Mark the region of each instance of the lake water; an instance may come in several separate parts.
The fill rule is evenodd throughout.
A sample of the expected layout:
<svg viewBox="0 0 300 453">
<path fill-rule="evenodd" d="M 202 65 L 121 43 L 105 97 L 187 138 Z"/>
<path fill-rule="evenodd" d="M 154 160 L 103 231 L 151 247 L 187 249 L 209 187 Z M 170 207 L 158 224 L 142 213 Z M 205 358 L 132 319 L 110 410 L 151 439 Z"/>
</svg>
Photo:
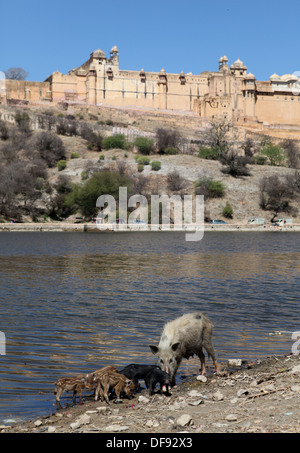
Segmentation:
<svg viewBox="0 0 300 453">
<path fill-rule="evenodd" d="M 109 364 L 121 367 L 131 363 L 156 363 L 148 345 L 158 342 L 164 323 L 185 313 L 198 310 L 207 314 L 214 323 L 214 345 L 219 361 L 225 362 L 230 358 L 241 358 L 249 361 L 272 355 L 290 353 L 293 342 L 290 334 L 268 335 L 275 331 L 299 331 L 299 273 L 300 234 L 275 232 L 208 232 L 200 242 L 186 242 L 184 233 L 148 233 L 0 233 L 0 276 L 1 288 L 0 311 L 0 330 L 6 336 L 6 355 L 0 355 L 0 425 L 10 419 L 19 420 L 52 413 L 55 409 L 54 383 L 59 377 L 92 371 Z M 188 361 L 184 360 L 179 370 L 178 381 L 185 374 L 192 375 L 198 373 L 199 359 L 193 358 Z M 72 393 L 63 393 L 62 404 L 71 402 Z M 211 359 L 207 364 L 213 369 Z"/>
</svg>

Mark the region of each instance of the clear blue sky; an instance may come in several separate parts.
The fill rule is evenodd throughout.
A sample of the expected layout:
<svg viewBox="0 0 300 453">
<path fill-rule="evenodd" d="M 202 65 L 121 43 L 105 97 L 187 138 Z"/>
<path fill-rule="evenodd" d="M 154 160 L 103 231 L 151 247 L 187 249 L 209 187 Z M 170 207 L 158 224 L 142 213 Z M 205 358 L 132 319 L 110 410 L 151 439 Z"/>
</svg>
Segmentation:
<svg viewBox="0 0 300 453">
<path fill-rule="evenodd" d="M 100 47 L 108 56 L 111 48 L 115 45 L 120 49 L 120 69 L 131 70 L 159 71 L 163 67 L 169 73 L 190 72 L 197 74 L 205 70 L 217 70 L 219 58 L 226 54 L 231 65 L 238 57 L 247 65 L 248 71 L 254 73 L 257 79 L 266 80 L 275 72 L 280 75 L 300 70 L 300 0 L 292 0 L 286 2 L 279 0 L 248 0 L 244 1 L 224 0 L 152 0 L 145 2 L 138 0 L 80 0 L 53 0 L 46 2 L 39 0 L 16 0 L 1 2 L 0 10 L 1 18 L 0 35 L 1 39 L 0 70 L 5 70 L 11 67 L 23 67 L 29 74 L 28 80 L 42 81 L 56 70 L 65 73 L 87 60 L 91 52 Z"/>
</svg>

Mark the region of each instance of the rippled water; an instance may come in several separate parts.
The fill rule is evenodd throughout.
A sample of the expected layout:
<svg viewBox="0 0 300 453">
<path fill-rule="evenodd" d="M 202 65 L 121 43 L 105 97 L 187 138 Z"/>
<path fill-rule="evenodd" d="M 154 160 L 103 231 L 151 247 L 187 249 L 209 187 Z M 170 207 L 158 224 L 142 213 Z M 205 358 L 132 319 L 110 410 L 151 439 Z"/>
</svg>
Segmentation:
<svg viewBox="0 0 300 453">
<path fill-rule="evenodd" d="M 208 314 L 215 326 L 213 342 L 220 362 L 229 358 L 256 359 L 271 355 L 291 352 L 291 335 L 269 336 L 275 330 L 299 331 L 299 270 L 300 234 L 273 232 L 252 233 L 208 232 L 200 242 L 186 242 L 183 233 L 124 233 L 0 233 L 0 240 L 0 330 L 6 334 L 6 355 L 0 356 L 0 423 L 8 419 L 28 418 L 55 411 L 54 382 L 61 376 L 87 372 L 111 364 L 121 367 L 130 363 L 155 363 L 148 345 L 158 341 L 164 323 L 186 312 L 200 310 Z M 178 375 L 197 373 L 199 363 L 197 358 L 183 362 Z M 71 402 L 71 394 L 65 392 L 61 402 Z"/>
</svg>

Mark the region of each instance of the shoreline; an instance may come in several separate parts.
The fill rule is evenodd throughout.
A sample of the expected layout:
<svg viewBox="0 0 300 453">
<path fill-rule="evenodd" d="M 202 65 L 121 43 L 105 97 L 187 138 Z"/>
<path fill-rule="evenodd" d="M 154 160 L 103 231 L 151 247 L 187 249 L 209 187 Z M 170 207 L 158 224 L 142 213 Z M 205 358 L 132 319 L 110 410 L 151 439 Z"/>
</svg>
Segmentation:
<svg viewBox="0 0 300 453">
<path fill-rule="evenodd" d="M 157 226 L 154 228 L 146 226 L 127 226 L 126 229 L 117 225 L 111 225 L 104 229 L 100 228 L 95 224 L 91 223 L 76 223 L 55 222 L 51 223 L 0 223 L 0 232 L 97 232 L 101 233 L 118 232 L 172 232 L 193 233 L 201 231 L 201 228 L 197 230 L 190 227 L 174 229 L 174 228 L 162 228 L 161 226 Z M 266 225 L 228 224 L 204 224 L 204 232 L 214 231 L 231 232 L 235 231 L 246 232 L 271 232 L 300 232 L 300 224 L 290 224 L 280 227 Z"/>
<path fill-rule="evenodd" d="M 194 374 L 170 390 L 170 396 L 163 395 L 158 391 L 150 397 L 145 389 L 131 400 L 124 399 L 122 404 L 108 404 L 100 401 L 95 402 L 92 395 L 87 396 L 83 395 L 84 402 L 61 408 L 51 415 L 39 417 L 9 426 L 0 426 L 0 433 L 100 433 L 117 435 L 121 433 L 148 434 L 170 433 L 175 435 L 179 433 L 256 433 L 300 433 L 300 355 L 287 354 L 282 356 L 273 356 L 250 363 L 245 363 L 241 366 L 223 368 L 223 375 L 217 376 L 210 367 L 208 377 L 200 378 Z M 69 402 L 73 401 L 71 393 L 67 393 Z"/>
</svg>

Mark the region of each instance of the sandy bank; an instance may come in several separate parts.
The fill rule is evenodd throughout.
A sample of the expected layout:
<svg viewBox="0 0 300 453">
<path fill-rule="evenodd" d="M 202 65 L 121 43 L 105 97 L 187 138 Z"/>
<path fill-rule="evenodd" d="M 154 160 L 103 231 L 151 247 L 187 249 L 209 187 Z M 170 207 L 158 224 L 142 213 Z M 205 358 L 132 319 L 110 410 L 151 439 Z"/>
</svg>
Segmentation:
<svg viewBox="0 0 300 453">
<path fill-rule="evenodd" d="M 0 232 L 71 232 L 111 232 L 115 231 L 119 232 L 130 231 L 142 231 L 144 232 L 155 231 L 151 228 L 144 228 L 137 226 L 129 226 L 120 228 L 119 225 L 109 226 L 99 229 L 97 225 L 92 223 L 74 223 L 55 222 L 51 223 L 0 223 Z M 233 231 L 244 231 L 248 232 L 259 231 L 292 232 L 300 232 L 300 224 L 296 224 L 286 225 L 282 227 L 275 227 L 267 225 L 239 224 L 213 224 L 215 225 L 205 224 L 204 229 L 205 232 L 214 231 L 220 231 L 224 232 Z M 158 227 L 157 232 L 176 232 L 180 231 L 193 233 L 195 230 L 192 228 L 184 229 L 164 228 Z"/>
<path fill-rule="evenodd" d="M 91 393 L 85 395 L 83 404 L 69 405 L 46 417 L 42 417 L 9 427 L 0 427 L 0 432 L 21 433 L 107 433 L 144 433 L 148 434 L 163 433 L 233 433 L 276 433 L 283 432 L 296 433 L 300 432 L 300 355 L 289 355 L 279 357 L 273 356 L 261 361 L 246 364 L 242 367 L 233 369 L 223 366 L 224 376 L 216 376 L 209 368 L 207 378 L 204 382 L 197 380 L 197 370 L 182 383 L 171 389 L 170 396 L 162 395 L 158 392 L 151 396 L 144 389 L 131 400 L 124 399 L 122 404 L 114 404 L 112 400 L 110 406 L 103 402 L 93 400 Z M 69 392 L 69 401 L 72 402 L 72 396 Z"/>
</svg>

